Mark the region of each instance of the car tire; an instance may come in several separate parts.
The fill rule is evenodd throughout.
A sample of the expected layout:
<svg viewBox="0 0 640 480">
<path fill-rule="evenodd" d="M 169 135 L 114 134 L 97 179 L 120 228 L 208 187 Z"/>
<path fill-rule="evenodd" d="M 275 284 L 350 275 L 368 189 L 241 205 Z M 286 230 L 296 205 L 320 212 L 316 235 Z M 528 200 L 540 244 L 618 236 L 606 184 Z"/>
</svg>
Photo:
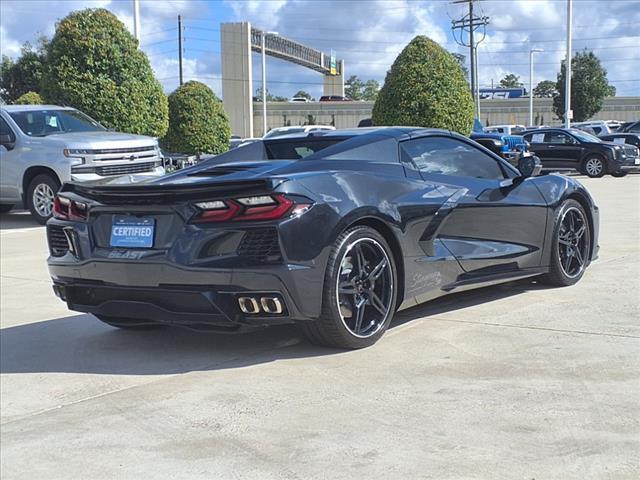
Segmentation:
<svg viewBox="0 0 640 480">
<path fill-rule="evenodd" d="M 9 213 L 13 208 L 15 206 L 12 204 L 2 204 L 4 205 L 0 205 L 0 213 L 3 214 Z"/>
<path fill-rule="evenodd" d="M 610 174 L 614 177 L 619 178 L 624 177 L 629 173 L 627 172 L 613 172 Z"/>
<path fill-rule="evenodd" d="M 320 318 L 314 321 L 299 322 L 298 327 L 311 343 L 331 347 L 345 349 L 357 349 L 367 347 L 377 342 L 383 335 L 391 322 L 396 309 L 397 289 L 397 270 L 392 252 L 384 237 L 377 230 L 364 226 L 356 226 L 345 231 L 337 238 L 332 249 L 325 274 L 323 293 L 322 312 Z"/>
<path fill-rule="evenodd" d="M 136 319 L 99 315 L 94 315 L 97 319 L 106 324 L 113 327 L 121 329 L 130 330 L 156 330 L 165 326 L 161 324 L 147 323 L 140 323 L 139 324 L 140 320 Z"/>
<path fill-rule="evenodd" d="M 39 223 L 44 225 L 51 216 L 53 211 L 53 200 L 61 185 L 56 178 L 49 174 L 39 174 L 29 184 L 27 190 L 27 206 L 35 220 Z"/>
<path fill-rule="evenodd" d="M 606 164 L 605 160 L 601 157 L 597 155 L 593 155 L 586 158 L 583 163 L 583 173 L 592 178 L 599 178 L 605 175 L 606 171 Z"/>
<path fill-rule="evenodd" d="M 549 285 L 562 287 L 573 285 L 581 279 L 590 261 L 591 243 L 591 226 L 588 216 L 579 202 L 569 199 L 564 202 L 555 217 L 553 236 L 551 244 L 552 249 L 549 272 L 540 278 L 542 282 Z"/>
</svg>

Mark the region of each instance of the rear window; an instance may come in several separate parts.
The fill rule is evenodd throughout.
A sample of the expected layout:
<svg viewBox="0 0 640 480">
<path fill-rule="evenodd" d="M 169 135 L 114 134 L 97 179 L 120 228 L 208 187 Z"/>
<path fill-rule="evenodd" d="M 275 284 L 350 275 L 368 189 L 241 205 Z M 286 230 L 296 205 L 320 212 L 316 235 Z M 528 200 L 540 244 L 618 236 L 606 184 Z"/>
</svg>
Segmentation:
<svg viewBox="0 0 640 480">
<path fill-rule="evenodd" d="M 304 159 L 345 140 L 340 138 L 303 138 L 294 140 L 265 142 L 265 147 L 268 159 L 276 159 L 297 160 Z"/>
</svg>

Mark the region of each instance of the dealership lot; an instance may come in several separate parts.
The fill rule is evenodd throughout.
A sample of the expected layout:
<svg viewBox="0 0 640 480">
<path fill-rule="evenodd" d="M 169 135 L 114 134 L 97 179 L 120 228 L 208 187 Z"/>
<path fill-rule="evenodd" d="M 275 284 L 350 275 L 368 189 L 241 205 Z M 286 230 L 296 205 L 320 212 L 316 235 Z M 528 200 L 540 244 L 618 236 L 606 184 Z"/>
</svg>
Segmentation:
<svg viewBox="0 0 640 480">
<path fill-rule="evenodd" d="M 293 327 L 281 327 L 239 336 L 206 335 L 182 330 L 131 332 L 114 330 L 87 316 L 71 312 L 53 295 L 45 264 L 47 252 L 44 230 L 22 212 L 1 216 L 1 465 L 3 478 L 47 479 L 106 478 L 248 478 L 252 479 L 367 478 L 485 478 L 496 479 L 639 478 L 640 472 L 640 247 L 640 174 L 619 178 L 581 178 L 601 208 L 600 257 L 577 286 L 549 290 L 527 280 L 452 296 L 400 313 L 395 325 L 375 347 L 344 353 L 311 346 L 300 339 Z"/>
</svg>

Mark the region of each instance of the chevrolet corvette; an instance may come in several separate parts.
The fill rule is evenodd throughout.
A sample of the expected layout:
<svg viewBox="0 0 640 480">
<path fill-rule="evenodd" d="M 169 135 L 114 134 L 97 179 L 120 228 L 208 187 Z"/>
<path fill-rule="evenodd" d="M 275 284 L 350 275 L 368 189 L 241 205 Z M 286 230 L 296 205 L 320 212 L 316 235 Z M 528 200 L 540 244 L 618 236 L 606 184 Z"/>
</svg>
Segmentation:
<svg viewBox="0 0 640 480">
<path fill-rule="evenodd" d="M 166 176 L 134 184 L 121 176 L 97 183 L 65 183 L 55 199 L 54 216 L 47 224 L 49 251 L 48 266 L 56 295 L 73 311 L 87 312 L 113 327 L 139 329 L 176 325 L 203 331 L 234 332 L 281 323 L 295 323 L 313 343 L 342 348 L 363 348 L 378 341 L 391 323 L 395 312 L 450 293 L 530 277 L 558 287 L 576 284 L 598 252 L 599 211 L 588 191 L 575 179 L 555 174 L 537 176 L 541 166 L 533 156 L 523 158 L 517 168 L 470 139 L 448 131 L 410 127 L 380 127 L 295 134 L 253 142 Z"/>
</svg>

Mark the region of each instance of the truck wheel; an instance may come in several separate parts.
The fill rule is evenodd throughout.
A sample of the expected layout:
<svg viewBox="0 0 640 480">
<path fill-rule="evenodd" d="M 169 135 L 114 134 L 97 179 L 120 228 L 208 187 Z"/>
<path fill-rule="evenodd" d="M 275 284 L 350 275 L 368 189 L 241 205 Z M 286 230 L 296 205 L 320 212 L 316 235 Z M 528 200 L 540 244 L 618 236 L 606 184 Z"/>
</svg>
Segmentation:
<svg viewBox="0 0 640 480">
<path fill-rule="evenodd" d="M 27 205 L 33 217 L 38 223 L 43 224 L 51 217 L 53 209 L 53 202 L 56 194 L 60 187 L 58 180 L 51 175 L 47 174 L 39 174 L 30 183 L 27 190 Z"/>
<path fill-rule="evenodd" d="M 15 205 L 9 204 L 2 204 L 4 205 L 0 205 L 0 213 L 4 214 L 10 212 L 14 206 Z"/>
</svg>

